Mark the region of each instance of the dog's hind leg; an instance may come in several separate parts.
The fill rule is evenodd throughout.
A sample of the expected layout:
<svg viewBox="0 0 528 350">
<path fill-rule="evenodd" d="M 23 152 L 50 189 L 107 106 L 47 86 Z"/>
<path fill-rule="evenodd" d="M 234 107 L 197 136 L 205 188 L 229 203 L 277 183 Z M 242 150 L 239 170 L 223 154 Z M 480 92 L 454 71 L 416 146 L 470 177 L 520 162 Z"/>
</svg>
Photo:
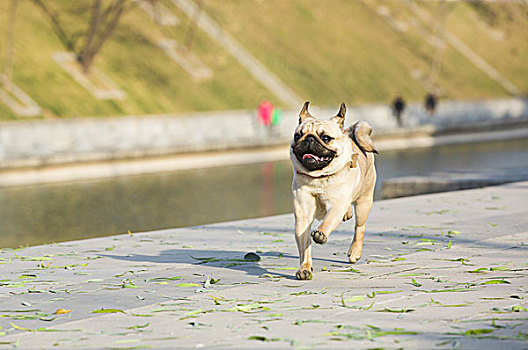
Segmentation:
<svg viewBox="0 0 528 350">
<path fill-rule="evenodd" d="M 363 242 L 366 225 L 367 218 L 372 207 L 373 203 L 373 197 L 370 193 L 370 195 L 363 196 L 358 199 L 355 204 L 355 213 L 356 217 L 355 230 L 355 235 L 352 243 L 349 249 L 348 253 L 349 261 L 353 263 L 357 262 L 361 258 L 363 246 Z"/>
<path fill-rule="evenodd" d="M 343 222 L 350 220 L 353 216 L 354 208 L 355 207 L 351 204 L 344 216 L 343 218 Z"/>
</svg>

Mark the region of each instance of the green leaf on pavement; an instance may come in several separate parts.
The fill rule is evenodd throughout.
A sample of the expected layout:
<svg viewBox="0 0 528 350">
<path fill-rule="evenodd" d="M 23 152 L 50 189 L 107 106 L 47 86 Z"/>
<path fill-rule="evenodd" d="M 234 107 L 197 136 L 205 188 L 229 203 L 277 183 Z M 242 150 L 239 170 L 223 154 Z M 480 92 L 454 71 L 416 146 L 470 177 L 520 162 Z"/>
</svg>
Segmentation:
<svg viewBox="0 0 528 350">
<path fill-rule="evenodd" d="M 121 313 L 126 314 L 126 312 L 122 310 L 118 309 L 108 309 L 100 308 L 102 309 L 95 310 L 90 313 L 97 313 L 95 314 L 104 313 Z"/>
<path fill-rule="evenodd" d="M 422 285 L 422 284 L 417 282 L 413 277 L 411 283 L 411 284 L 416 287 L 421 287 Z"/>
</svg>

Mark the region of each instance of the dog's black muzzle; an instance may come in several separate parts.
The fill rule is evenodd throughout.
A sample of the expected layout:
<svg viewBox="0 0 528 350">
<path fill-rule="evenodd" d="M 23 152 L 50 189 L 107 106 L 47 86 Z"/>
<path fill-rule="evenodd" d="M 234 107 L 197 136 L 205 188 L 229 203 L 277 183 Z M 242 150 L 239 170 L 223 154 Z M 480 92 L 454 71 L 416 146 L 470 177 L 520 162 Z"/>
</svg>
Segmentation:
<svg viewBox="0 0 528 350">
<path fill-rule="evenodd" d="M 318 140 L 315 136 L 307 135 L 304 139 L 297 141 L 292 147 L 297 160 L 309 171 L 314 171 L 323 169 L 332 161 L 336 153 L 329 149 Z"/>
</svg>

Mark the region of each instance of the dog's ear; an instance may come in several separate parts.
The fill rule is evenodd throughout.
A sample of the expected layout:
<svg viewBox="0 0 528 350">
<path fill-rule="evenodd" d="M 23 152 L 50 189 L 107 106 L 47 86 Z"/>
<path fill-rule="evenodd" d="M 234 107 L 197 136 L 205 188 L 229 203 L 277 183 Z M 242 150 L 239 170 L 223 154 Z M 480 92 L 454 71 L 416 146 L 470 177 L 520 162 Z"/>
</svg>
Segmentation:
<svg viewBox="0 0 528 350">
<path fill-rule="evenodd" d="M 372 128 L 367 122 L 363 121 L 359 121 L 352 125 L 349 129 L 349 135 L 362 151 L 365 155 L 366 152 L 378 153 L 373 144 L 372 140 L 370 136 L 372 132 Z"/>
<path fill-rule="evenodd" d="M 300 111 L 299 118 L 299 124 L 303 122 L 307 119 L 309 118 L 313 118 L 313 116 L 309 113 L 308 109 L 309 101 L 306 101 L 303 106 L 302 110 Z"/>
<path fill-rule="evenodd" d="M 340 109 L 336 116 L 332 117 L 333 118 L 329 119 L 337 123 L 341 129 L 342 131 L 344 127 L 344 123 L 346 110 L 346 107 L 344 101 L 341 105 Z"/>
</svg>

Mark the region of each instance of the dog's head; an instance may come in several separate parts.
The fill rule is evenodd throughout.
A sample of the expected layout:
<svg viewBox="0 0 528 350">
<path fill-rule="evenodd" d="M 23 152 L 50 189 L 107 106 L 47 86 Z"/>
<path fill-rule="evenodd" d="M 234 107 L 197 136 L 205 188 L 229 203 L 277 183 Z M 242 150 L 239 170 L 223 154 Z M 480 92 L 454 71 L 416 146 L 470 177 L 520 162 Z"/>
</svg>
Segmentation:
<svg viewBox="0 0 528 350">
<path fill-rule="evenodd" d="M 351 154 L 350 137 L 343 129 L 346 109 L 344 102 L 337 115 L 328 120 L 320 120 L 314 117 L 309 113 L 308 108 L 309 102 L 305 102 L 303 107 L 299 115 L 299 124 L 296 129 L 291 144 L 290 154 L 292 162 L 297 171 L 311 175 L 317 176 L 333 174 L 343 168 L 350 159 Z"/>
</svg>

